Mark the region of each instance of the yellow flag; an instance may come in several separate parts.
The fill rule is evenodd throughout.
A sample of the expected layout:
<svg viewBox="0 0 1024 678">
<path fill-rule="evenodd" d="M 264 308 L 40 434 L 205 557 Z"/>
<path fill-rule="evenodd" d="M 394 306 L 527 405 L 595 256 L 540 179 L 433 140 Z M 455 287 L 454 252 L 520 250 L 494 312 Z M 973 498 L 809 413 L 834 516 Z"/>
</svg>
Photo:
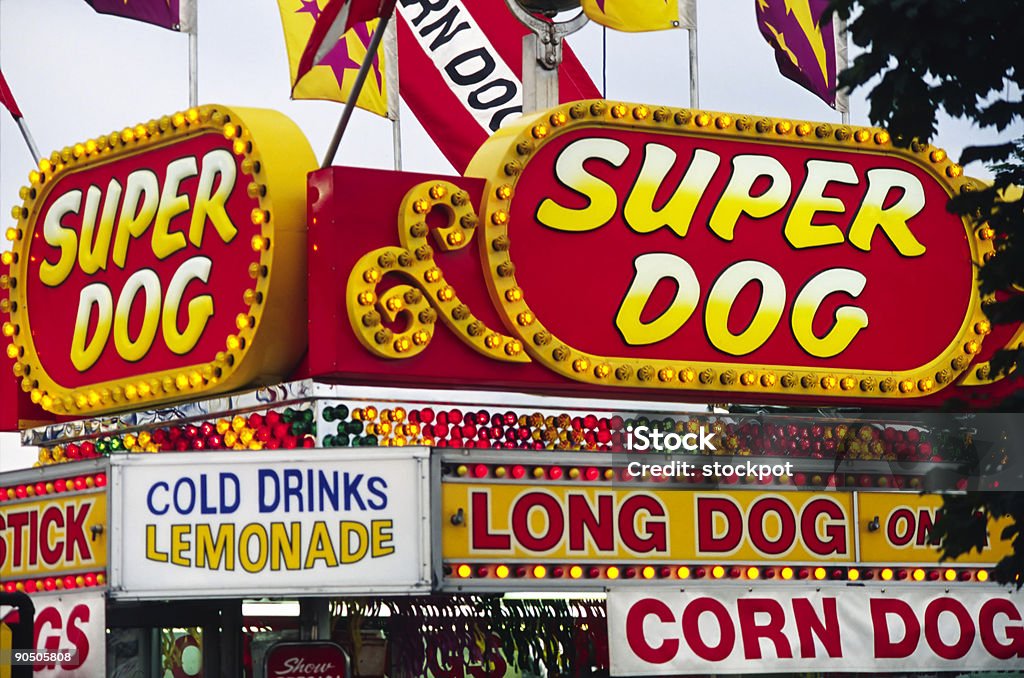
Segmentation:
<svg viewBox="0 0 1024 678">
<path fill-rule="evenodd" d="M 296 84 L 295 79 L 299 60 L 309 40 L 314 24 L 327 0 L 278 0 L 288 57 L 293 99 L 315 99 L 345 102 L 354 83 L 372 34 L 380 20 L 361 24 L 346 32 L 320 64 L 314 67 Z M 382 116 L 390 117 L 385 64 L 385 40 L 381 45 L 356 104 L 359 107 Z"/>
<path fill-rule="evenodd" d="M 621 31 L 632 32 L 666 30 L 676 28 L 691 29 L 696 28 L 696 19 L 695 0 L 581 0 L 582 8 L 590 19 L 606 27 Z"/>
</svg>

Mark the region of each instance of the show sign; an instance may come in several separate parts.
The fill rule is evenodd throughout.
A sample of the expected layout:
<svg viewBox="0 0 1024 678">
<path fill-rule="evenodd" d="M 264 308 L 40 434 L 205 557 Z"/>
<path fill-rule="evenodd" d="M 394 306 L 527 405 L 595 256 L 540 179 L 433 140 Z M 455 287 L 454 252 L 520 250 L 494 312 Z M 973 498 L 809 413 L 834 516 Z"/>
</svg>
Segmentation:
<svg viewBox="0 0 1024 678">
<path fill-rule="evenodd" d="M 530 563 L 571 566 L 602 563 L 620 565 L 718 564 L 902 566 L 939 563 L 939 553 L 929 531 L 943 502 L 940 497 L 896 492 L 874 492 L 648 489 L 641 486 L 545 483 L 536 486 L 507 482 L 442 482 L 440 514 L 442 561 L 448 565 Z M 990 566 L 1013 551 L 1010 543 L 998 537 L 1009 520 L 990 524 L 990 544 L 984 551 L 945 562 L 949 566 Z M 539 582 L 528 579 L 527 586 L 549 583 L 567 587 L 630 585 L 636 580 L 596 581 L 575 578 Z M 487 578 L 467 580 L 456 575 L 445 583 L 464 588 L 512 585 Z M 663 584 L 678 586 L 678 580 L 667 579 Z"/>
<path fill-rule="evenodd" d="M 917 145 L 901 150 L 883 130 L 593 101 L 566 105 L 502 128 L 481 147 L 463 179 L 327 168 L 310 175 L 311 235 L 322 257 L 311 262 L 311 284 L 328 293 L 311 301 L 311 371 L 366 381 L 401 379 L 444 385 L 459 380 L 498 387 L 650 394 L 705 399 L 719 393 L 749 401 L 802 402 L 915 399 L 914 407 L 940 402 L 970 369 L 992 329 L 981 310 L 977 271 L 992 251 L 992 232 L 947 212 L 949 198 L 976 186 L 941 150 Z M 372 208 L 360 204 L 372 184 L 377 199 Z M 343 301 L 328 290 L 348 283 Z M 400 359 L 402 376 L 386 363 Z M 382 216 L 398 212 L 397 225 Z M 347 304 L 348 318 L 334 310 Z"/>
<path fill-rule="evenodd" d="M 1017 670 L 1024 660 L 1024 600 L 1019 593 L 1000 591 L 957 591 L 953 594 L 938 590 L 894 586 L 884 590 L 828 587 L 817 590 L 727 588 L 715 591 L 714 596 L 695 590 L 672 592 L 612 591 L 608 596 L 608 629 L 611 676 L 768 673 L 845 672 L 912 673 Z"/>
<path fill-rule="evenodd" d="M 8 499 L 0 503 L 0 581 L 60 578 L 104 569 L 107 564 L 107 498 L 105 488 L 74 493 L 72 488 L 72 492 L 23 500 Z M 43 490 L 53 492 L 54 481 L 38 483 Z M 66 481 L 62 479 L 58 481 L 63 486 Z"/>
<path fill-rule="evenodd" d="M 348 678 L 351 674 L 348 656 L 342 647 L 332 642 L 280 642 L 269 648 L 265 657 L 263 675 L 267 678 Z"/>
<path fill-rule="evenodd" d="M 70 146 L 39 163 L 22 190 L 23 206 L 14 209 L 18 223 L 7 231 L 13 243 L 9 272 L 2 281 L 11 293 L 1 309 L 10 315 L 2 328 L 21 388 L 46 410 L 62 415 L 90 415 L 192 398 L 287 376 L 304 350 L 305 215 L 304 177 L 316 164 L 308 143 L 293 122 L 273 111 L 202 106 Z"/>
<path fill-rule="evenodd" d="M 91 678 L 106 675 L 106 601 L 102 592 L 95 591 L 86 593 L 63 593 L 59 595 L 46 595 L 32 596 L 35 607 L 34 649 L 38 658 L 33 675 L 48 678 Z M 0 605 L 0 623 L 11 612 Z"/>
<path fill-rule="evenodd" d="M 401 451 L 368 451 L 357 460 L 344 451 L 319 451 L 305 454 L 270 452 L 255 455 L 226 452 L 166 455 L 156 458 L 122 456 L 111 459 L 112 488 L 111 596 L 134 599 L 295 595 L 326 595 L 353 592 L 405 593 L 430 590 L 429 528 L 421 517 L 429 514 L 427 450 L 407 447 Z"/>
</svg>

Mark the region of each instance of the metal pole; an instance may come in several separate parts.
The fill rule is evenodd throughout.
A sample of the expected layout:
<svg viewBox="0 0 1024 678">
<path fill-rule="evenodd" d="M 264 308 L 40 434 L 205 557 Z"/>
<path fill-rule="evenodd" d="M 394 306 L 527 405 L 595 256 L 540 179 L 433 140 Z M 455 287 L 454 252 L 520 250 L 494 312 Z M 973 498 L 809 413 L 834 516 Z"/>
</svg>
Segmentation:
<svg viewBox="0 0 1024 678">
<path fill-rule="evenodd" d="M 386 28 L 392 16 L 386 15 L 381 18 L 372 36 L 352 89 L 349 94 L 339 123 L 325 155 L 322 167 L 328 167 L 333 161 L 367 76 L 383 37 Z"/>
<path fill-rule="evenodd" d="M 841 18 L 838 20 L 836 40 L 836 63 L 837 78 L 838 80 L 838 73 L 846 69 L 849 64 L 849 44 L 846 20 Z M 846 88 L 839 90 L 837 81 L 836 102 L 836 107 L 840 111 L 842 124 L 847 126 L 850 122 L 850 105 L 849 92 Z"/>
<path fill-rule="evenodd" d="M 198 0 L 193 0 L 189 5 L 191 13 L 191 24 L 189 32 L 189 107 L 196 107 L 198 103 Z"/>
<path fill-rule="evenodd" d="M 688 30 L 689 38 L 689 60 L 690 82 L 690 108 L 699 108 L 699 75 L 697 27 Z"/>
<path fill-rule="evenodd" d="M 397 36 L 397 22 L 393 21 L 387 27 L 387 31 L 384 36 L 385 70 L 386 74 L 388 111 L 392 124 L 393 158 L 394 170 L 402 171 L 402 161 L 400 76 Z M 396 6 L 395 12 L 399 11 Z"/>
<path fill-rule="evenodd" d="M 28 127 L 24 121 L 23 117 L 17 117 L 15 120 L 20 131 L 27 145 L 34 160 L 37 164 L 40 160 L 41 156 L 32 136 L 29 131 Z"/>
</svg>

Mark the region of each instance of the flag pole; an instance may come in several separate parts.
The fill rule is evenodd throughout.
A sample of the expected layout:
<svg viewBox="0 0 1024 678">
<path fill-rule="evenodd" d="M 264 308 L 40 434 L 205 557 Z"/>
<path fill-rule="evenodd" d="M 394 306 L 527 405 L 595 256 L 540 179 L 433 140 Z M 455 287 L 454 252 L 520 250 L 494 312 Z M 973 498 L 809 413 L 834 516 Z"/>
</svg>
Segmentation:
<svg viewBox="0 0 1024 678">
<path fill-rule="evenodd" d="M 32 136 L 25 122 L 23 117 L 19 116 L 14 118 L 19 129 L 27 145 L 34 160 L 37 164 L 40 160 L 41 156 Z"/>
<path fill-rule="evenodd" d="M 340 119 L 323 161 L 322 167 L 328 167 L 333 161 L 354 109 L 372 64 L 382 40 L 387 26 L 391 18 L 390 13 L 380 17 L 379 22 L 372 36 L 354 83 L 346 102 Z"/>
<path fill-rule="evenodd" d="M 386 77 L 388 116 L 391 120 L 392 126 L 393 158 L 394 168 L 397 172 L 402 170 L 402 148 L 401 125 L 400 82 L 398 56 L 397 23 L 393 21 L 388 24 L 384 39 L 384 52 Z M 396 4 L 395 12 L 399 11 Z"/>
<path fill-rule="evenodd" d="M 699 72 L 698 49 L 697 22 L 697 2 L 695 1 L 692 6 L 693 18 L 693 26 L 688 31 L 689 67 L 690 101 L 690 108 L 699 108 Z"/>
<path fill-rule="evenodd" d="M 845 18 L 839 18 L 838 25 L 838 34 L 836 38 L 836 77 L 849 66 L 849 41 L 847 29 L 847 23 Z M 849 90 L 845 88 L 839 90 L 837 81 L 836 106 L 840 112 L 842 125 L 850 125 L 850 107 Z"/>
<path fill-rule="evenodd" d="M 189 53 L 188 57 L 189 75 L 189 107 L 196 107 L 198 103 L 198 9 L 197 11 L 198 0 L 193 0 L 189 3 L 190 18 L 189 35 Z"/>
</svg>

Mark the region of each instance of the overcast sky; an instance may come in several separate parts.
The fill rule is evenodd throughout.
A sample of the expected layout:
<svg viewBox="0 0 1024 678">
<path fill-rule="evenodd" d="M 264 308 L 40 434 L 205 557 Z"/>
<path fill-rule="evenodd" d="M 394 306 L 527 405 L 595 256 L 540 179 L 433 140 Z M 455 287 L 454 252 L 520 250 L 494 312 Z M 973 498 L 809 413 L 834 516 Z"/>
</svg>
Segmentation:
<svg viewBox="0 0 1024 678">
<path fill-rule="evenodd" d="M 0 0 L 0 66 L 43 154 L 188 107 L 187 36 L 126 19 L 97 14 L 82 0 Z M 287 61 L 276 0 L 199 0 L 199 102 L 264 107 L 283 111 L 303 128 L 319 158 L 323 155 L 343 106 L 332 102 L 290 101 Z M 818 99 L 778 73 L 771 48 L 763 41 L 754 21 L 754 0 L 699 0 L 701 105 L 704 109 L 838 122 L 841 117 Z M 623 101 L 682 106 L 688 105 L 686 33 L 681 30 L 632 35 L 607 31 L 607 96 Z M 357 109 L 336 164 L 386 168 L 392 167 L 392 138 L 390 122 Z M 0 111 L 0 206 L 5 222 L 33 163 L 12 118 Z M 402 125 L 405 170 L 449 174 L 453 171 L 404 106 Z M 592 23 L 569 41 L 600 88 L 602 84 L 602 29 Z M 963 122 L 943 120 L 936 142 L 956 158 L 963 147 L 988 138 Z M 861 91 L 852 100 L 852 122 L 867 125 L 867 107 Z M 972 176 L 987 176 L 982 167 L 968 167 Z"/>
<path fill-rule="evenodd" d="M 0 65 L 43 153 L 187 107 L 187 36 L 126 19 L 97 14 L 82 0 L 0 0 Z M 280 109 L 298 122 L 321 157 L 341 111 L 340 103 L 289 100 L 288 70 L 276 0 L 199 0 L 200 101 Z M 777 72 L 772 51 L 756 29 L 753 0 L 699 0 L 701 102 L 704 108 L 735 113 L 762 114 L 838 122 L 840 115 Z M 610 99 L 682 106 L 688 103 L 686 34 L 682 31 L 633 34 L 607 32 L 607 92 Z M 341 150 L 338 163 L 374 167 L 392 166 L 391 123 L 358 109 Z M 17 200 L 17 192 L 32 164 L 11 116 L 0 115 L 0 199 L 4 215 Z M 405 168 L 412 171 L 453 171 L 405 108 L 402 123 Z M 600 88 L 602 79 L 602 30 L 593 23 L 569 40 Z M 979 140 L 978 133 L 963 123 L 945 121 L 936 141 L 955 156 L 963 146 Z M 861 96 L 853 97 L 853 122 L 866 124 L 867 107 Z"/>
</svg>

